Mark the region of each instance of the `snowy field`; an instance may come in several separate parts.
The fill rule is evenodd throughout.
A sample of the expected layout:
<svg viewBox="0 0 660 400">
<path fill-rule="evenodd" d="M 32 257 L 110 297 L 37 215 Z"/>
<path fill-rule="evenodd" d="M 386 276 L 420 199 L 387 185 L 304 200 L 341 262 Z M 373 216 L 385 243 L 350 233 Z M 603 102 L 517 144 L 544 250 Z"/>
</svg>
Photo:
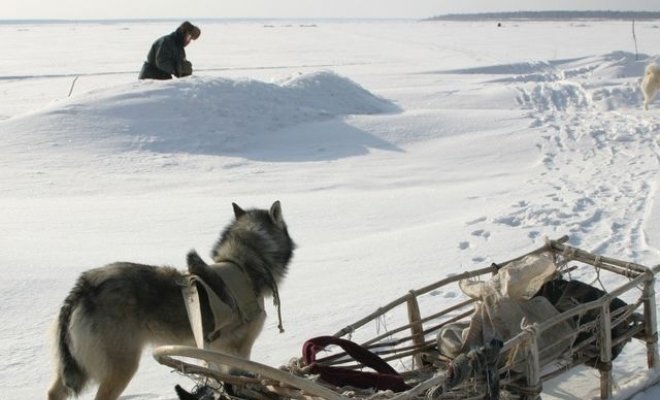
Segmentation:
<svg viewBox="0 0 660 400">
<path fill-rule="evenodd" d="M 202 36 L 186 50 L 196 70 L 194 77 L 166 82 L 136 81 L 137 73 L 153 40 L 175 28 L 179 21 L 45 24 L 0 23 L 0 228 L 0 289 L 4 298 L 0 305 L 0 385 L 3 399 L 43 399 L 52 374 L 48 332 L 66 294 L 81 271 L 119 260 L 184 267 L 186 251 L 194 247 L 208 260 L 208 251 L 232 216 L 231 201 L 245 207 L 267 207 L 278 199 L 298 249 L 281 292 L 285 333 L 277 333 L 274 306 L 266 306 L 270 315 L 252 358 L 275 367 L 298 355 L 305 339 L 334 332 L 412 289 L 455 273 L 511 258 L 540 246 L 545 237 L 570 236 L 570 243 L 588 250 L 649 265 L 660 264 L 660 99 L 643 112 L 639 87 L 644 66 L 660 54 L 660 22 L 637 22 L 638 60 L 629 22 L 509 22 L 498 28 L 492 22 L 336 21 L 267 21 L 201 22 Z M 172 385 L 193 383 L 159 365 L 146 352 L 140 369 L 122 399 L 175 399 Z M 615 393 L 622 399 L 650 380 L 643 347 L 632 342 L 615 362 Z M 543 399 L 584 399 L 599 397 L 597 370 L 580 368 L 545 385 Z M 660 387 L 636 396 L 637 400 L 659 398 Z"/>
</svg>

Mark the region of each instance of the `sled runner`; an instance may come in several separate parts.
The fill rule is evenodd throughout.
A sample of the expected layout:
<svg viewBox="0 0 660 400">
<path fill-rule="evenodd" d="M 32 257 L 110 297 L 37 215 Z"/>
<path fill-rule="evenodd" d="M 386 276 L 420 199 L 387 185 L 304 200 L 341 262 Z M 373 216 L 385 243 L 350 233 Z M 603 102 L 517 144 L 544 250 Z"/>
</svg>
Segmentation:
<svg viewBox="0 0 660 400">
<path fill-rule="evenodd" d="M 207 391 L 207 395 L 190 398 L 263 400 L 314 399 L 340 400 L 355 399 L 388 399 L 399 400 L 422 399 L 540 399 L 543 383 L 581 364 L 599 369 L 601 399 L 611 398 L 613 388 L 612 365 L 625 344 L 633 340 L 641 341 L 646 349 L 648 369 L 658 366 L 657 332 L 654 275 L 659 269 L 597 255 L 566 245 L 568 237 L 546 242 L 543 247 L 508 261 L 446 278 L 422 288 L 411 291 L 332 335 L 313 338 L 304 343 L 302 356 L 278 368 L 203 349 L 183 346 L 163 346 L 153 350 L 156 360 L 197 380 Z"/>
</svg>

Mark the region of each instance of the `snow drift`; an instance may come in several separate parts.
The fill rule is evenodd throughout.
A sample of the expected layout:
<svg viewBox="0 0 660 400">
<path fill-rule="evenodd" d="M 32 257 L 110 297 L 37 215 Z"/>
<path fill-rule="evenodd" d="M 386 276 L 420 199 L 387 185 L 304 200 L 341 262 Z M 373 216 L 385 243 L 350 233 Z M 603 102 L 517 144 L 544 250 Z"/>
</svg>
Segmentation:
<svg viewBox="0 0 660 400">
<path fill-rule="evenodd" d="M 255 141 L 276 134 L 279 129 L 305 123 L 322 121 L 354 114 L 374 114 L 398 111 L 394 104 L 369 92 L 353 81 L 328 71 L 300 74 L 276 83 L 268 83 L 255 80 L 235 80 L 213 77 L 196 77 L 167 81 L 142 81 L 94 91 L 56 102 L 42 110 L 1 122 L 2 130 L 13 140 L 21 140 L 33 150 L 35 146 L 65 146 L 72 149 L 101 151 L 113 153 L 136 150 L 164 153 L 194 153 L 211 154 L 241 151 Z"/>
</svg>

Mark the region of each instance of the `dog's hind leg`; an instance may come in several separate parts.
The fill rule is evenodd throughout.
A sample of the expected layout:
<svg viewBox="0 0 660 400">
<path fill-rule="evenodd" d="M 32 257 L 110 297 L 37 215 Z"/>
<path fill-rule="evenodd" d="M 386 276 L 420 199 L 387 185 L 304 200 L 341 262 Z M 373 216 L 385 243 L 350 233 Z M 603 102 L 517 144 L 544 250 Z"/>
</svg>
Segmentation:
<svg viewBox="0 0 660 400">
<path fill-rule="evenodd" d="M 109 376 L 100 383 L 98 390 L 96 394 L 95 400 L 116 400 L 124 390 L 135 373 L 139 364 L 136 360 L 132 365 L 125 365 L 124 368 L 118 368 L 113 371 L 111 376 Z"/>
<path fill-rule="evenodd" d="M 122 346 L 118 344 L 117 349 L 122 349 L 111 355 L 107 354 L 105 359 L 107 363 L 103 376 L 98 378 L 99 386 L 95 400 L 116 400 L 128 385 L 138 368 L 142 348 L 138 345 L 128 346 Z"/>
<path fill-rule="evenodd" d="M 657 91 L 654 91 L 653 93 L 649 95 L 645 102 L 645 109 L 648 110 L 648 104 L 652 102 L 654 99 L 657 93 Z"/>
<path fill-rule="evenodd" d="M 63 400 L 69 398 L 69 390 L 65 386 L 61 377 L 60 377 L 58 373 L 55 379 L 48 391 L 48 400 Z"/>
</svg>

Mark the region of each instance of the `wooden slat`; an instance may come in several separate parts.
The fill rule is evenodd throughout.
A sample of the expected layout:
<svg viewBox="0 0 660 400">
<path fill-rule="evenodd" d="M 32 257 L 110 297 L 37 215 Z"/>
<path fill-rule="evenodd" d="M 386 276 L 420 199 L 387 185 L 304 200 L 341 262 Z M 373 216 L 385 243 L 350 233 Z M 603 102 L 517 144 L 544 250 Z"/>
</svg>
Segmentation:
<svg viewBox="0 0 660 400">
<path fill-rule="evenodd" d="M 412 290 L 407 294 L 379 308 L 375 311 L 367 316 L 335 333 L 334 336 L 340 337 L 350 333 L 369 322 L 381 316 L 395 307 L 404 303 L 411 297 L 417 296 L 431 291 L 448 284 L 489 273 L 496 269 L 493 265 L 489 267 L 467 272 L 444 279 L 417 290 Z"/>
<path fill-rule="evenodd" d="M 348 398 L 340 395 L 333 391 L 310 380 L 299 377 L 287 372 L 258 363 L 218 352 L 199 349 L 187 346 L 175 346 L 169 345 L 156 348 L 153 353 L 157 361 L 162 362 L 161 360 L 173 357 L 187 357 L 205 361 L 221 366 L 227 366 L 251 372 L 262 376 L 291 386 L 302 390 L 310 395 L 320 397 L 327 400 L 347 400 Z"/>
<path fill-rule="evenodd" d="M 647 362 L 648 368 L 656 368 L 658 365 L 658 343 L 657 320 L 657 312 L 655 298 L 655 277 L 653 274 L 645 284 L 643 292 L 644 316 L 645 334 L 645 338 L 647 349 Z M 654 272 L 660 271 L 660 264 L 654 268 Z"/>
<path fill-rule="evenodd" d="M 599 332 L 600 344 L 600 398 L 603 400 L 609 399 L 612 395 L 612 352 L 612 348 L 610 304 L 609 302 L 603 302 L 600 312 L 600 328 Z"/>
</svg>

